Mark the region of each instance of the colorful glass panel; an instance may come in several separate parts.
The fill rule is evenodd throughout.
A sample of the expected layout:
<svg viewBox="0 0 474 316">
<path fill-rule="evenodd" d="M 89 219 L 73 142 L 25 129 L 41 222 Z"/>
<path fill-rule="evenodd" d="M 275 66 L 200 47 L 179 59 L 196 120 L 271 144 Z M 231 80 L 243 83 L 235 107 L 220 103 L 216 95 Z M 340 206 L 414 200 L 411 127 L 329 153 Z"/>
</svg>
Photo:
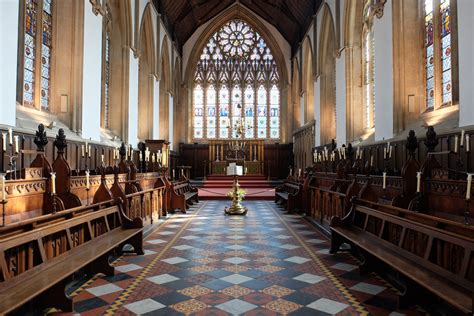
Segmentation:
<svg viewBox="0 0 474 316">
<path fill-rule="evenodd" d="M 194 90 L 194 138 L 203 138 L 203 129 L 204 123 L 203 125 L 204 107 L 204 92 L 201 86 L 197 85 Z"/>
<path fill-rule="evenodd" d="M 208 97 L 200 99 L 200 94 L 194 96 L 194 116 L 198 115 L 196 104 L 201 105 L 206 110 L 202 128 L 207 133 L 206 138 L 217 138 L 221 139 L 238 137 L 253 138 L 267 138 L 270 112 L 276 115 L 274 121 L 273 128 L 279 131 L 271 133 L 278 139 L 280 134 L 279 130 L 280 126 L 279 122 L 280 102 L 270 104 L 271 102 L 267 96 L 270 92 L 270 87 L 274 86 L 279 94 L 279 72 L 270 48 L 260 34 L 254 31 L 252 27 L 242 20 L 234 19 L 225 24 L 215 33 L 211 36 L 202 51 L 195 71 L 194 82 L 195 86 L 200 86 Z M 213 105 L 209 99 L 209 90 L 211 86 L 218 92 L 218 102 Z M 257 107 L 258 90 L 255 86 L 255 81 L 259 82 L 258 87 L 262 87 L 261 103 Z M 246 133 L 236 133 L 235 124 L 244 126 Z M 215 121 L 210 118 L 214 112 L 215 105 Z"/>
<path fill-rule="evenodd" d="M 270 138 L 275 139 L 279 139 L 280 123 L 280 112 L 279 114 L 280 106 L 280 92 L 275 84 L 274 84 L 270 90 Z"/>
<path fill-rule="evenodd" d="M 366 128 L 371 128 L 374 126 L 375 118 L 375 98 L 374 79 L 375 75 L 374 70 L 375 70 L 374 63 L 374 43 L 373 34 L 371 30 L 366 30 L 364 38 L 364 92 L 365 114 L 365 124 Z"/>
<path fill-rule="evenodd" d="M 42 39 L 41 62 L 41 110 L 49 110 L 50 90 L 50 70 L 51 54 L 52 32 L 52 0 L 43 0 L 42 29 Z"/>
<path fill-rule="evenodd" d="M 206 97 L 207 119 L 207 138 L 211 138 L 211 139 L 216 137 L 217 120 L 216 105 L 216 91 L 215 87 L 211 85 L 207 88 L 206 93 Z"/>
<path fill-rule="evenodd" d="M 36 51 L 37 16 L 38 5 L 37 0 L 26 0 L 25 5 L 25 26 L 24 49 L 23 93 L 23 104 L 29 106 L 34 106 L 35 75 Z"/>
<path fill-rule="evenodd" d="M 443 104 L 450 104 L 452 100 L 452 91 L 451 68 L 451 27 L 450 4 L 450 0 L 441 0 L 440 5 L 441 26 L 441 30 L 442 68 L 442 87 L 443 85 L 442 96 Z"/>
<path fill-rule="evenodd" d="M 434 106 L 435 95 L 434 78 L 434 41 L 433 4 L 433 0 L 425 0 L 425 39 L 426 61 L 426 104 L 427 108 L 433 108 Z"/>
</svg>

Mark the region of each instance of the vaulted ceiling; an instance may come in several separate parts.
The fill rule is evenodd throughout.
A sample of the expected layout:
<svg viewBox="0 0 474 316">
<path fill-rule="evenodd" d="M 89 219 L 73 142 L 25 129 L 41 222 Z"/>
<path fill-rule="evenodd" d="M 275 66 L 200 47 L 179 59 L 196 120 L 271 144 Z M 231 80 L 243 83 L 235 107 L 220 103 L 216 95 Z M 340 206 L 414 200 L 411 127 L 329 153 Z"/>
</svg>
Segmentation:
<svg viewBox="0 0 474 316">
<path fill-rule="evenodd" d="M 181 50 L 182 46 L 199 26 L 205 23 L 236 2 L 240 2 L 248 8 L 276 27 L 292 47 L 292 52 L 294 53 L 308 28 L 311 22 L 312 17 L 323 0 L 153 0 L 156 7 L 161 14 L 166 27 L 176 43 L 179 50 Z"/>
</svg>

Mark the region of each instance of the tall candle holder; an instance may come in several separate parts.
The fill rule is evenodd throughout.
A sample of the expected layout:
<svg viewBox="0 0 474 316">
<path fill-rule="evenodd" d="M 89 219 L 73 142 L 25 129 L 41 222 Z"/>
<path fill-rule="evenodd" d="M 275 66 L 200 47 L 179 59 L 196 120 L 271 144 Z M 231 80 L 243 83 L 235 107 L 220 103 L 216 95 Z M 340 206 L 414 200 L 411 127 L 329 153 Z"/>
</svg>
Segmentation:
<svg viewBox="0 0 474 316">
<path fill-rule="evenodd" d="M 17 164 L 16 160 L 20 157 L 17 153 L 17 155 L 11 154 L 13 155 L 5 155 L 9 160 L 9 164 L 8 164 L 10 171 L 10 179 L 12 179 L 16 180 L 17 178 Z"/>
<path fill-rule="evenodd" d="M 469 207 L 470 199 L 466 199 L 466 204 L 464 214 L 464 223 L 465 225 L 469 225 L 469 214 L 470 216 Z"/>
<path fill-rule="evenodd" d="M 54 215 L 57 211 L 57 202 L 56 198 L 57 194 L 55 193 L 51 193 L 52 201 L 53 210 L 52 212 Z"/>
<path fill-rule="evenodd" d="M 0 201 L 0 203 L 2 206 L 2 222 L 1 227 L 5 226 L 6 210 L 6 204 L 9 202 L 5 199 L 4 199 Z"/>
</svg>

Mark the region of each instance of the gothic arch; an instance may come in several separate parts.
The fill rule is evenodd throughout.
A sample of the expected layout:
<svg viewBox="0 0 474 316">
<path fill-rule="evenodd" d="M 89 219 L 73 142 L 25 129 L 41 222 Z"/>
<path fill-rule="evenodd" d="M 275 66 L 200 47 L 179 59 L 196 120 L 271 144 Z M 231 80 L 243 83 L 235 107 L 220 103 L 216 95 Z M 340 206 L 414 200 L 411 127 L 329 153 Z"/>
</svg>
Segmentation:
<svg viewBox="0 0 474 316">
<path fill-rule="evenodd" d="M 321 87 L 321 115 L 320 120 L 321 140 L 321 144 L 327 144 L 331 142 L 331 140 L 336 138 L 336 54 L 336 37 L 333 18 L 329 6 L 325 3 L 323 10 L 324 10 L 323 15 L 319 48 L 319 60 Z"/>
<path fill-rule="evenodd" d="M 306 37 L 303 44 L 303 91 L 305 95 L 304 98 L 305 103 L 304 106 L 304 123 L 308 123 L 314 119 L 314 83 L 313 60 L 312 45 L 309 37 Z"/>
<path fill-rule="evenodd" d="M 138 138 L 142 140 L 152 138 L 153 118 L 153 77 L 152 75 L 154 71 L 154 40 L 151 16 L 151 8 L 149 3 L 144 12 L 140 28 L 140 32 L 138 49 L 139 53 L 139 87 L 138 110 Z"/>
<path fill-rule="evenodd" d="M 297 58 L 294 58 L 292 68 L 293 72 L 292 81 L 292 92 L 291 97 L 292 95 L 293 113 L 293 121 L 292 119 L 293 126 L 293 130 L 297 129 L 304 124 L 301 118 L 301 104 L 300 95 L 301 91 L 300 72 L 300 68 L 299 63 Z"/>
<path fill-rule="evenodd" d="M 285 117 L 288 112 L 288 101 L 284 90 L 287 86 L 288 82 L 288 71 L 284 56 L 275 38 L 271 32 L 255 14 L 240 3 L 236 3 L 225 10 L 211 21 L 201 34 L 193 47 L 189 58 L 187 62 L 185 73 L 185 84 L 187 88 L 187 104 L 186 106 L 188 114 L 192 112 L 192 90 L 195 70 L 202 51 L 211 36 L 226 23 L 234 19 L 240 19 L 248 24 L 264 38 L 274 57 L 277 65 L 280 79 L 281 107 L 281 117 Z M 287 124 L 281 124 L 280 134 L 280 138 L 284 139 L 283 135 L 287 135 Z M 192 115 L 188 115 L 187 126 L 192 126 Z M 192 140 L 192 128 L 187 131 L 188 140 Z"/>
<path fill-rule="evenodd" d="M 365 133 L 363 91 L 361 83 L 363 79 L 362 62 L 362 45 L 363 27 L 364 23 L 363 19 L 364 1 L 356 0 L 348 0 L 345 2 L 344 15 L 344 40 L 346 64 L 346 82 L 347 134 L 348 140 L 353 140 Z"/>
<path fill-rule="evenodd" d="M 169 46 L 168 42 L 168 38 L 166 35 L 163 39 L 161 49 L 161 60 L 160 58 L 161 68 L 160 90 L 159 111 L 159 135 L 160 139 L 169 140 L 169 101 L 171 86 L 171 71 Z"/>
<path fill-rule="evenodd" d="M 128 104 L 128 91 L 129 51 L 128 46 L 131 29 L 130 1 L 110 0 L 108 2 L 111 10 L 112 24 L 110 43 L 110 91 L 109 109 L 108 113 L 109 117 L 109 128 L 114 134 L 119 135 L 122 139 L 126 139 Z"/>
<path fill-rule="evenodd" d="M 174 61 L 173 74 L 173 108 L 174 108 L 173 112 L 174 116 L 177 113 L 184 113 L 182 107 L 182 103 L 180 98 L 181 96 L 181 65 L 180 60 L 177 56 Z M 176 146 L 181 140 L 184 140 L 185 134 L 184 132 L 185 128 L 184 124 L 185 120 L 174 120 L 173 123 L 173 141 Z"/>
</svg>

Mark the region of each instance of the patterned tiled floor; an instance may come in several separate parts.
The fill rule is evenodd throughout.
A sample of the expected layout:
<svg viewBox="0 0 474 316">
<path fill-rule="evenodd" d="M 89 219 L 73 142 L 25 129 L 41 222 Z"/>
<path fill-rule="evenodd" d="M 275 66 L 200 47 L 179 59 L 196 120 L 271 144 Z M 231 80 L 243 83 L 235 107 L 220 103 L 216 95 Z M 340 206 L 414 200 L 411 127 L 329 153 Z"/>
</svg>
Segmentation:
<svg viewBox="0 0 474 316">
<path fill-rule="evenodd" d="M 280 315 L 357 315 L 361 314 L 388 315 L 415 314 L 415 311 L 396 311 L 396 294 L 389 286 L 374 275 L 360 276 L 357 269 L 357 262 L 348 254 L 328 255 L 329 241 L 298 215 L 287 215 L 272 202 L 262 201 L 247 202 L 248 214 L 244 217 L 228 217 L 223 214 L 224 201 L 206 201 L 199 204 L 184 215 L 178 214 L 171 217 L 145 240 L 146 252 L 144 256 L 127 255 L 116 262 L 116 275 L 112 277 L 96 276 L 74 293 L 75 311 L 83 315 L 132 315 L 136 314 L 157 315 Z"/>
</svg>

